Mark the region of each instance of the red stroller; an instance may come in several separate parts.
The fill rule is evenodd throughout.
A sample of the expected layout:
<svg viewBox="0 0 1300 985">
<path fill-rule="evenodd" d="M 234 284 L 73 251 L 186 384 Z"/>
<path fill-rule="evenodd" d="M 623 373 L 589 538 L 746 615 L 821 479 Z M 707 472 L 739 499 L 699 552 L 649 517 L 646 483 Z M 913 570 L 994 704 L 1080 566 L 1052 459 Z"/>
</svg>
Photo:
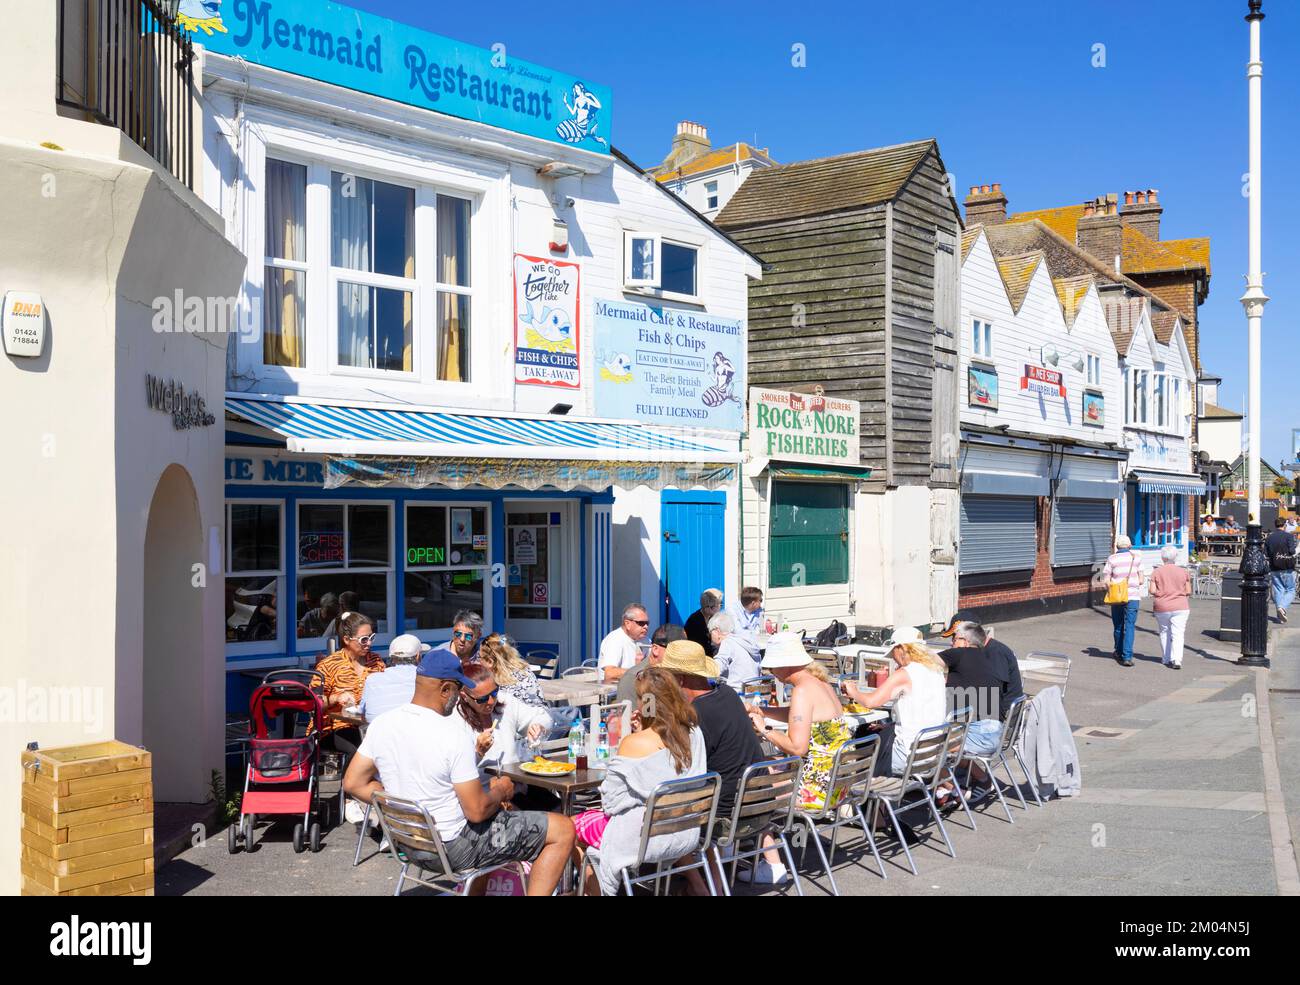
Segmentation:
<svg viewBox="0 0 1300 985">
<path fill-rule="evenodd" d="M 254 690 L 250 702 L 250 736 L 248 742 L 248 756 L 240 819 L 228 829 L 228 851 L 237 853 L 241 842 L 247 851 L 254 846 L 254 827 L 258 819 L 270 815 L 288 815 L 297 819 L 292 832 L 293 851 L 301 853 L 309 843 L 312 852 L 319 852 L 321 845 L 320 801 L 318 788 L 319 730 L 324 720 L 323 703 L 320 694 L 306 683 L 282 679 L 265 681 Z M 300 714 L 310 715 L 308 734 L 298 738 L 271 738 L 271 730 L 286 715 L 291 726 Z"/>
</svg>

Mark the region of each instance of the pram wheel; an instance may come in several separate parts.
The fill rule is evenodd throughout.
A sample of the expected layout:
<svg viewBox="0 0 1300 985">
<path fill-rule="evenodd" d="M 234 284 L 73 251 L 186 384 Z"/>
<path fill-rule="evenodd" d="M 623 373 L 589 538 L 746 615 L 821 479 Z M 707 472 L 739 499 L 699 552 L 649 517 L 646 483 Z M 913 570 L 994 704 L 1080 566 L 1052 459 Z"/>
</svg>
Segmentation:
<svg viewBox="0 0 1300 985">
<path fill-rule="evenodd" d="M 319 822 L 313 821 L 310 827 L 309 836 L 310 849 L 312 853 L 318 853 L 321 848 L 321 826 Z"/>
<path fill-rule="evenodd" d="M 239 826 L 237 822 L 232 824 L 228 827 L 227 838 L 227 843 L 228 851 L 231 855 L 237 853 L 239 849 Z"/>
<path fill-rule="evenodd" d="M 252 851 L 254 847 L 254 815 L 248 814 L 243 817 L 241 824 L 245 851 Z"/>
<path fill-rule="evenodd" d="M 293 852 L 301 854 L 304 850 L 304 829 L 302 823 L 300 822 L 295 824 L 292 835 Z"/>
</svg>

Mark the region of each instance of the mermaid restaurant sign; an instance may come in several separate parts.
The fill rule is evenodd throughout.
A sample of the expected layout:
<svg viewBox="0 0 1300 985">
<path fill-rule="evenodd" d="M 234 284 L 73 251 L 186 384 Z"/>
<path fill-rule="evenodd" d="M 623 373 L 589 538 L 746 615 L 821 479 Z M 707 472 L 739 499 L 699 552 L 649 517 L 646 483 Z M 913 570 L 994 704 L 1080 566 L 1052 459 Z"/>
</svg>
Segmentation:
<svg viewBox="0 0 1300 985">
<path fill-rule="evenodd" d="M 609 153 L 612 98 L 609 88 L 507 56 L 504 44 L 484 50 L 335 3 L 318 0 L 181 0 L 177 17 L 181 26 L 209 51 L 438 112 L 601 153 Z"/>
</svg>

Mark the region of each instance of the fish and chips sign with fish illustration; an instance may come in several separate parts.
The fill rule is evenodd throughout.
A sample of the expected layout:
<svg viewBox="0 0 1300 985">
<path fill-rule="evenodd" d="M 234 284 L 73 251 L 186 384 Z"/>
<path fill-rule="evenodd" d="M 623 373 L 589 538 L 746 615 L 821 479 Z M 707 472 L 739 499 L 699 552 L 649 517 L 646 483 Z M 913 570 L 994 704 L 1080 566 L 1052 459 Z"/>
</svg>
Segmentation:
<svg viewBox="0 0 1300 985">
<path fill-rule="evenodd" d="M 516 58 L 499 42 L 488 51 L 327 0 L 180 0 L 175 18 L 181 28 L 210 51 L 274 69 L 601 154 L 609 154 L 612 96 L 609 88 Z"/>
<path fill-rule="evenodd" d="M 514 258 L 515 350 L 515 379 L 518 384 L 549 386 L 577 389 L 581 386 L 579 358 L 580 264 L 517 254 Z"/>
</svg>

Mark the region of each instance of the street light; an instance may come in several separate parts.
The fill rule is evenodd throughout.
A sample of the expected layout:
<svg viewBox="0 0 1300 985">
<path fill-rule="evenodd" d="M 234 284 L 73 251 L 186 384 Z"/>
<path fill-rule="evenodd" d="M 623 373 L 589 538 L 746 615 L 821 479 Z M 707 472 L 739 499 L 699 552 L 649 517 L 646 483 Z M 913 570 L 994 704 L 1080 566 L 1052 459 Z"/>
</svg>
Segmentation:
<svg viewBox="0 0 1300 985">
<path fill-rule="evenodd" d="M 1250 517 L 1241 565 L 1241 665 L 1268 666 L 1268 580 L 1270 564 L 1263 548 L 1261 522 L 1260 451 L 1261 435 L 1261 326 L 1264 307 L 1269 299 L 1263 291 L 1261 264 L 1261 118 L 1262 64 L 1260 45 L 1263 0 L 1250 0 L 1247 20 L 1250 32 L 1250 57 L 1247 74 L 1249 90 L 1249 263 L 1246 292 L 1241 299 L 1248 321 L 1248 386 L 1249 398 L 1248 507 Z"/>
</svg>

